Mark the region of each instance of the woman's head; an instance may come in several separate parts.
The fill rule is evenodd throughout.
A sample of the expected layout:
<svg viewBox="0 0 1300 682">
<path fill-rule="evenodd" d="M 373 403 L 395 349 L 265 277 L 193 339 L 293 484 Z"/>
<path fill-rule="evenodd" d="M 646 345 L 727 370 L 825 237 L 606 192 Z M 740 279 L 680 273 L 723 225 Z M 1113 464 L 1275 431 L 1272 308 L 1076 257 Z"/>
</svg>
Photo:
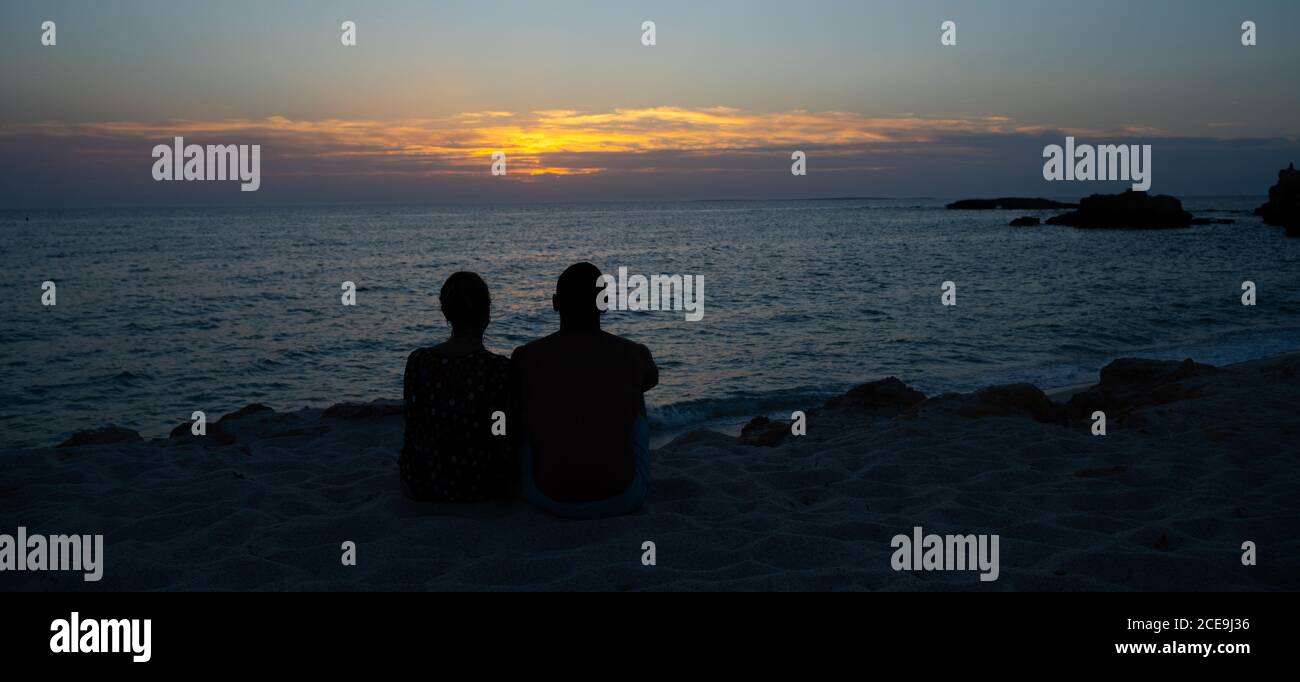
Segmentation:
<svg viewBox="0 0 1300 682">
<path fill-rule="evenodd" d="M 439 296 L 441 311 L 452 327 L 454 335 L 481 334 L 489 324 L 491 303 L 487 285 L 480 276 L 473 272 L 460 271 L 451 275 L 442 286 Z"/>
</svg>

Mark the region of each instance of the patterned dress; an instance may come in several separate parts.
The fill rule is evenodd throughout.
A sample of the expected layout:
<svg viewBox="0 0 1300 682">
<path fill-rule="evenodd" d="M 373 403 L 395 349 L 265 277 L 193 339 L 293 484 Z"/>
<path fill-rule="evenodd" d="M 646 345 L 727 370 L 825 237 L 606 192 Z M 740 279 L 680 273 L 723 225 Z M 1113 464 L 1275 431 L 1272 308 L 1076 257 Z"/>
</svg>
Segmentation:
<svg viewBox="0 0 1300 682">
<path fill-rule="evenodd" d="M 470 502 L 508 497 L 517 475 L 516 460 L 507 435 L 493 435 L 493 412 L 508 412 L 508 358 L 481 349 L 460 357 L 444 357 L 431 348 L 415 350 L 408 358 L 404 376 L 405 430 L 399 465 L 403 493 L 414 499 L 424 501 Z"/>
</svg>

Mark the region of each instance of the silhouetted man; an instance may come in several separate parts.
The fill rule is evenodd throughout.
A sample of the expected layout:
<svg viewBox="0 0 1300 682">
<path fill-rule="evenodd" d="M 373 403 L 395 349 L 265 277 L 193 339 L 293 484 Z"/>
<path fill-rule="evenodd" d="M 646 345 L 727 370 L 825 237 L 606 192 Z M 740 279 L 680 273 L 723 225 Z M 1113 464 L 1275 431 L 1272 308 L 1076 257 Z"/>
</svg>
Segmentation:
<svg viewBox="0 0 1300 682">
<path fill-rule="evenodd" d="M 531 503 L 551 513 L 571 518 L 597 518 L 630 513 L 640 507 L 649 488 L 649 435 L 643 393 L 658 384 L 658 372 L 648 348 L 601 330 L 597 296 L 602 287 L 600 269 L 586 261 L 571 266 L 560 276 L 552 302 L 560 317 L 560 331 L 516 349 L 512 356 L 513 394 L 518 402 L 516 423 L 522 422 L 523 443 L 520 450 L 524 495 Z"/>
</svg>

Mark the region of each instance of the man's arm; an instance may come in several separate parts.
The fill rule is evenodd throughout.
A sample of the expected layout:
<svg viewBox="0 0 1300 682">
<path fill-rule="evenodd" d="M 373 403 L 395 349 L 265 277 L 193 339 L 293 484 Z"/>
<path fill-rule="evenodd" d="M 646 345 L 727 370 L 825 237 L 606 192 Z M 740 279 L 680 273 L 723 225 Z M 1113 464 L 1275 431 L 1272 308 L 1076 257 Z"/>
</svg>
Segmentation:
<svg viewBox="0 0 1300 682">
<path fill-rule="evenodd" d="M 511 353 L 508 371 L 508 390 L 509 394 L 507 422 L 507 431 L 513 450 L 517 452 L 522 444 L 526 421 L 524 413 L 523 386 L 523 369 L 525 350 L 522 345 Z"/>
<path fill-rule="evenodd" d="M 644 345 L 639 344 L 638 347 L 643 365 L 642 382 L 641 390 L 643 393 L 657 386 L 658 382 L 658 369 L 648 348 Z"/>
</svg>

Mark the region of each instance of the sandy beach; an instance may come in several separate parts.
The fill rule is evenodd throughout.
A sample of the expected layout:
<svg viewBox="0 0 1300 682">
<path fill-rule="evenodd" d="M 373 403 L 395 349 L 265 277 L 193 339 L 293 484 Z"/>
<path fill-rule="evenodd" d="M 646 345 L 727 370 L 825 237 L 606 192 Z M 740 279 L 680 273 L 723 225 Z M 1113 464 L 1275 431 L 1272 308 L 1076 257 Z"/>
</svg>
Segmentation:
<svg viewBox="0 0 1300 682">
<path fill-rule="evenodd" d="M 590 522 L 559 521 L 517 502 L 457 506 L 417 504 L 398 496 L 396 464 L 403 422 L 394 401 L 284 412 L 254 406 L 220 419 L 203 438 L 182 435 L 132 443 L 92 444 L 9 453 L 0 483 L 0 532 L 104 534 L 104 579 L 93 584 L 70 572 L 5 572 L 0 578 L 4 590 L 1122 590 L 1290 590 L 1300 588 L 1300 434 L 1293 417 L 1300 390 L 1300 354 L 1222 368 L 1150 361 L 1113 364 L 1097 386 L 1047 396 L 1029 385 L 917 399 L 895 380 L 866 384 L 823 406 L 809 406 L 807 435 L 790 436 L 784 423 L 749 432 L 748 442 L 702 429 L 685 434 L 655 451 L 649 503 L 637 516 Z M 918 526 L 935 533 L 999 534 L 1001 541 L 1000 578 L 982 583 L 974 572 L 893 571 L 890 538 Z M 1108 413 L 1108 435 L 1093 436 L 1088 415 L 1100 404 Z M 1243 567 L 1241 545 L 1248 540 L 1258 545 L 1258 565 Z M 657 565 L 642 566 L 642 544 L 655 542 Z M 340 562 L 345 540 L 357 545 L 356 566 Z"/>
</svg>

